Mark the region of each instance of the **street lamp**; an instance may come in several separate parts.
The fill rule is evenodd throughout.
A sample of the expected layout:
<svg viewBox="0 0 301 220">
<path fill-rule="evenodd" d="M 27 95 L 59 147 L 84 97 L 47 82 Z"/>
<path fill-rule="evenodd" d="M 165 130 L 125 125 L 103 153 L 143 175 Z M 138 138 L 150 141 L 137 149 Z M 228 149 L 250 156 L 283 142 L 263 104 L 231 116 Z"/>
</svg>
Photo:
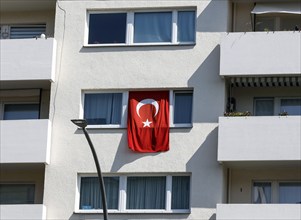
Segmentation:
<svg viewBox="0 0 301 220">
<path fill-rule="evenodd" d="M 90 138 L 86 128 L 87 126 L 87 121 L 83 119 L 72 119 L 71 121 L 76 125 L 81 128 L 82 128 L 89 145 L 92 152 L 98 175 L 98 177 L 100 185 L 100 189 L 101 193 L 103 210 L 104 220 L 108 220 L 108 214 L 107 209 L 106 196 L 105 191 L 104 182 L 101 171 L 97 155 L 92 142 Z"/>
</svg>

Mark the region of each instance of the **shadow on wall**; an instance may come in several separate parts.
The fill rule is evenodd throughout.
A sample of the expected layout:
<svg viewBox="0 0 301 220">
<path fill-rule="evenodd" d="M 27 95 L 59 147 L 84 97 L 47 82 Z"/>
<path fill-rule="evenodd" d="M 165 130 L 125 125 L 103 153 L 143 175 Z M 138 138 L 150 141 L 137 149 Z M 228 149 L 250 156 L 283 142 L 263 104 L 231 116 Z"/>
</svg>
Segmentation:
<svg viewBox="0 0 301 220">
<path fill-rule="evenodd" d="M 215 209 L 217 203 L 221 203 L 222 199 L 222 176 L 222 167 L 217 161 L 217 147 L 218 133 L 218 129 L 216 126 L 209 134 L 206 138 L 204 142 L 200 145 L 198 149 L 186 164 L 186 171 L 191 172 L 193 171 L 191 191 L 193 192 L 193 196 L 191 199 L 191 208 L 206 208 Z"/>
<path fill-rule="evenodd" d="M 224 80 L 222 80 L 219 74 L 220 56 L 220 47 L 218 44 L 205 59 L 200 66 L 194 73 L 188 81 L 188 87 L 194 88 L 194 92 L 193 121 L 195 123 L 217 123 L 219 116 L 223 115 L 224 107 L 224 99 L 225 85 Z"/>
<path fill-rule="evenodd" d="M 228 26 L 229 26 L 227 22 L 228 22 L 229 18 L 228 14 L 232 13 L 231 12 L 230 1 L 211 0 L 198 17 L 197 20 L 197 24 L 196 31 L 199 32 L 225 32 L 229 31 Z M 204 3 L 206 2 L 208 1 L 204 1 Z"/>
</svg>

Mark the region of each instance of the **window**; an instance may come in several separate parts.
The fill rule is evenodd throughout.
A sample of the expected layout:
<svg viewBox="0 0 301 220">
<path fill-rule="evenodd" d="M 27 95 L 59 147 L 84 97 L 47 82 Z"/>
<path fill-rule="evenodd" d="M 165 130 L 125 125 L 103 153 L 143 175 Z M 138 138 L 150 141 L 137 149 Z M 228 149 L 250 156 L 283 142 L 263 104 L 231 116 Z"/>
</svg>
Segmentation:
<svg viewBox="0 0 301 220">
<path fill-rule="evenodd" d="M 128 92 L 111 92 L 113 93 L 91 91 L 87 91 L 83 93 L 83 113 L 81 117 L 87 120 L 89 128 L 122 128 L 126 127 L 127 114 L 125 113 L 127 108 L 128 100 Z M 170 90 L 170 94 L 169 98 L 170 104 L 170 127 L 192 127 L 192 113 L 193 91 L 189 90 Z"/>
<path fill-rule="evenodd" d="M 108 208 L 110 211 L 125 212 L 139 212 L 140 209 L 143 212 L 156 212 L 156 210 L 161 213 L 162 211 L 169 212 L 176 212 L 185 213 L 189 212 L 190 206 L 190 176 L 181 175 L 153 176 L 130 176 L 122 175 L 124 176 L 104 177 L 104 178 Z M 102 207 L 101 202 L 98 179 L 97 177 L 80 177 L 80 189 L 79 212 L 92 212 Z"/>
<path fill-rule="evenodd" d="M 279 203 L 293 203 L 291 204 L 301 203 L 301 182 L 288 182 L 284 183 L 280 183 L 279 186 Z"/>
<path fill-rule="evenodd" d="M 263 14 L 261 15 L 256 15 L 256 22 L 255 31 L 290 31 L 299 30 L 301 27 L 301 15 L 293 14 Z"/>
<path fill-rule="evenodd" d="M 281 181 L 281 182 L 276 181 L 272 181 L 270 182 L 254 182 L 253 185 L 253 203 L 273 203 L 292 204 L 301 203 L 301 182 L 296 181 L 296 182 Z"/>
<path fill-rule="evenodd" d="M 280 104 L 280 112 L 287 112 L 289 116 L 290 115 L 301 115 L 301 98 L 293 98 L 291 99 L 281 99 Z"/>
<path fill-rule="evenodd" d="M 255 110 L 255 112 L 254 110 L 256 116 L 270 116 L 274 115 L 274 99 L 272 98 L 256 98 L 254 99 L 255 107 L 254 105 Z"/>
<path fill-rule="evenodd" d="M 4 109 L 3 120 L 12 120 L 31 119 L 39 119 L 39 112 L 40 105 L 38 104 L 31 104 L 25 103 L 23 104 L 4 104 Z"/>
<path fill-rule="evenodd" d="M 148 12 L 138 11 L 134 12 L 110 13 L 88 12 L 88 28 L 89 26 L 87 41 L 89 45 L 126 45 L 149 44 L 195 44 L 195 10 L 169 10 L 167 11 L 154 11 Z"/>
<path fill-rule="evenodd" d="M 35 185 L 33 184 L 0 184 L 0 204 L 34 204 L 35 190 Z"/>
<path fill-rule="evenodd" d="M 100 196 L 100 187 L 99 183 L 98 178 L 94 177 L 84 177 L 82 178 L 81 179 L 80 200 L 80 209 L 102 209 L 102 200 Z M 119 178 L 117 177 L 104 177 L 104 183 L 106 191 L 107 205 L 108 209 L 118 209 L 119 191 Z"/>
<path fill-rule="evenodd" d="M 1 36 L 0 34 L 0 39 L 18 39 L 35 38 L 40 36 L 41 34 L 46 32 L 46 24 L 30 24 L 26 25 L 3 25 L 0 30 Z"/>
<path fill-rule="evenodd" d="M 173 122 L 174 124 L 191 125 L 192 121 L 192 107 L 193 95 L 192 91 L 174 91 L 174 115 Z"/>
<path fill-rule="evenodd" d="M 271 203 L 271 183 L 269 182 L 254 182 L 253 187 L 253 202 L 256 203 Z"/>
<path fill-rule="evenodd" d="M 122 102 L 122 93 L 86 93 L 84 96 L 84 119 L 86 119 L 88 123 L 88 125 L 110 125 L 108 124 L 116 125 L 121 124 Z"/>
<path fill-rule="evenodd" d="M 104 13 L 102 14 L 90 14 L 89 21 L 89 38 L 88 43 L 91 44 L 100 44 L 121 43 L 125 43 L 126 37 L 125 32 L 126 34 L 126 13 Z"/>
</svg>

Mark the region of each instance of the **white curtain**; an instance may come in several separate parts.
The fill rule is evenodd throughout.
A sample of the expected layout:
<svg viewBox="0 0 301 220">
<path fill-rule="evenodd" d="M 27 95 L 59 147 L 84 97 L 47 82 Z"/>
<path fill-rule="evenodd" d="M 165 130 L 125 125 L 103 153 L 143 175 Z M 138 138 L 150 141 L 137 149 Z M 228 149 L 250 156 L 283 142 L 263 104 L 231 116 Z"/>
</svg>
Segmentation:
<svg viewBox="0 0 301 220">
<path fill-rule="evenodd" d="M 178 23 L 177 21 L 178 27 L 178 42 L 194 42 L 195 40 L 195 12 L 193 11 L 179 11 L 178 14 Z"/>
<path fill-rule="evenodd" d="M 159 42 L 171 42 L 172 19 L 172 12 L 149 12 L 147 13 L 135 13 L 134 18 L 134 42 L 136 43 Z"/>
<path fill-rule="evenodd" d="M 102 207 L 102 202 L 99 182 L 97 177 L 84 177 L 82 178 L 81 179 L 80 200 L 80 209 L 101 209 Z M 119 177 L 104 177 L 105 190 L 106 194 L 107 204 L 108 209 L 118 209 L 119 187 Z"/>
<path fill-rule="evenodd" d="M 254 183 L 253 190 L 253 202 L 256 203 L 271 203 L 271 183 L 257 182 L 258 183 Z"/>
<path fill-rule="evenodd" d="M 119 124 L 121 120 L 122 100 L 122 94 L 120 93 L 102 93 L 100 94 L 85 94 L 84 114 L 84 118 L 87 120 L 88 124 Z"/>
<path fill-rule="evenodd" d="M 166 177 L 128 177 L 127 180 L 127 206 L 126 204 L 127 209 L 165 209 L 165 204 L 166 182 Z"/>
</svg>

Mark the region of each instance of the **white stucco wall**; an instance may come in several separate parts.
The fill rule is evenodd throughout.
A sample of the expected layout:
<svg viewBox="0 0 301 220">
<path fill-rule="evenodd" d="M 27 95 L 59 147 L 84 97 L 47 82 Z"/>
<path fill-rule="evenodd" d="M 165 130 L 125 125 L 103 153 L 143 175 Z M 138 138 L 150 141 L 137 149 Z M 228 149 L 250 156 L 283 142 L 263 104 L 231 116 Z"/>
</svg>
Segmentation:
<svg viewBox="0 0 301 220">
<path fill-rule="evenodd" d="M 219 120 L 218 145 L 218 161 L 300 161 L 301 157 L 300 122 L 300 116 L 261 116 L 255 117 L 249 116 L 247 117 L 220 117 Z"/>
<path fill-rule="evenodd" d="M 210 219 L 214 218 L 216 203 L 223 201 L 223 168 L 216 160 L 217 150 L 217 122 L 224 109 L 224 82 L 219 75 L 219 50 L 220 32 L 227 31 L 228 7 L 227 1 L 70 1 L 60 1 L 57 9 L 55 35 L 58 45 L 58 63 L 56 71 L 56 83 L 52 86 L 51 109 L 50 118 L 53 124 L 52 132 L 51 165 L 46 167 L 44 203 L 47 207 L 47 219 L 88 219 L 99 218 L 99 215 L 74 214 L 76 199 L 76 185 L 78 173 L 96 173 L 94 163 L 89 149 L 83 134 L 69 120 L 81 116 L 81 100 L 82 90 L 92 89 L 103 91 L 119 91 L 136 90 L 190 88 L 194 89 L 193 128 L 172 128 L 170 132 L 170 150 L 164 153 L 150 154 L 141 154 L 130 151 L 127 146 L 126 129 L 97 129 L 89 130 L 99 158 L 102 170 L 105 174 L 116 173 L 136 173 L 151 174 L 158 173 L 163 174 L 184 172 L 191 173 L 191 214 L 110 214 L 110 219 Z M 84 43 L 86 15 L 87 9 L 107 9 L 121 11 L 134 8 L 141 9 L 159 9 L 163 7 L 170 8 L 197 7 L 197 30 L 196 45 L 185 46 L 109 47 L 95 47 L 89 48 L 83 47 Z M 216 16 L 212 17 L 213 12 Z"/>
<path fill-rule="evenodd" d="M 56 43 L 55 39 L 51 38 L 45 39 L 8 39 L 0 40 L 0 45 L 1 61 L 0 72 L 1 70 L 0 79 L 1 81 L 24 80 L 43 80 L 54 81 L 54 75 L 56 48 Z"/>
<path fill-rule="evenodd" d="M 301 32 L 284 31 L 286 32 L 250 32 L 228 33 L 224 35 L 221 41 L 221 52 L 220 75 L 223 76 L 259 76 L 266 75 L 264 76 L 273 75 L 296 75 L 300 74 L 301 68 L 300 59 L 301 61 L 301 53 L 300 49 L 301 45 Z"/>
<path fill-rule="evenodd" d="M 300 209 L 301 208 L 299 204 L 217 204 L 217 220 L 226 220 L 230 219 L 235 220 L 247 220 L 251 219 L 254 220 L 260 220 L 264 219 L 269 220 L 282 220 L 284 219 L 297 220 L 301 218 Z"/>
<path fill-rule="evenodd" d="M 46 219 L 46 207 L 43 205 L 38 204 L 34 204 L 32 205 L 0 205 L 0 217 L 1 219 L 10 220 L 20 220 L 25 219 L 38 220 L 42 220 Z"/>
<path fill-rule="evenodd" d="M 41 119 L 39 120 L 6 120 L 0 121 L 0 163 L 44 163 L 46 164 L 50 162 L 50 151 L 51 129 L 51 125 L 49 119 Z"/>
</svg>

